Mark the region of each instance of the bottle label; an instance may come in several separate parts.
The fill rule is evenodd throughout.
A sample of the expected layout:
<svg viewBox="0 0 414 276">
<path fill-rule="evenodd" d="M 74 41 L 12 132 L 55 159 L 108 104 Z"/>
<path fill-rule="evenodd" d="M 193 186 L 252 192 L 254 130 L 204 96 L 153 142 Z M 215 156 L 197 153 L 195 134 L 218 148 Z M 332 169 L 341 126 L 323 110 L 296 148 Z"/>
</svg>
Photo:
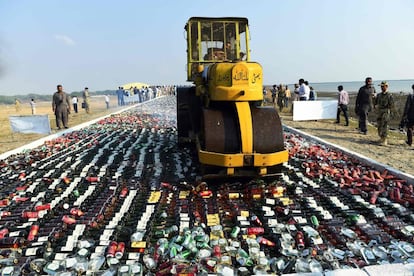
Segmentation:
<svg viewBox="0 0 414 276">
<path fill-rule="evenodd" d="M 153 191 L 153 193 L 152 191 L 148 200 L 148 202 L 149 204 L 154 203 L 160 202 L 159 201 L 161 197 L 161 192 L 159 191 Z"/>
<path fill-rule="evenodd" d="M 43 242 L 41 243 L 48 241 L 48 236 L 40 236 L 42 237 L 39 236 L 37 240 L 39 242 Z"/>
<path fill-rule="evenodd" d="M 208 214 L 207 217 L 207 225 L 210 226 L 219 225 L 220 223 L 220 219 L 218 214 Z"/>
<path fill-rule="evenodd" d="M 20 236 L 20 231 L 13 231 L 15 232 L 11 232 L 9 233 L 9 237 L 13 237 Z"/>
<path fill-rule="evenodd" d="M 133 252 L 129 252 L 128 255 L 128 260 L 133 260 L 135 262 L 136 259 L 137 261 L 140 257 L 140 253 Z"/>
<path fill-rule="evenodd" d="M 55 263 L 51 262 L 53 263 L 49 263 L 51 264 L 47 265 L 47 269 L 54 271 L 55 271 L 59 268 L 59 264 Z"/>
<path fill-rule="evenodd" d="M 146 242 L 144 241 L 135 241 L 137 242 L 132 242 L 131 244 L 131 248 L 145 248 L 146 246 Z"/>
<path fill-rule="evenodd" d="M 190 192 L 188 191 L 180 191 L 179 195 L 179 199 L 185 199 L 189 196 Z"/>
<path fill-rule="evenodd" d="M 242 220 L 244 221 L 240 221 L 240 226 L 245 227 L 246 227 L 250 226 L 250 222 L 246 220 Z"/>
<path fill-rule="evenodd" d="M 25 254 L 25 256 L 34 256 L 36 255 L 39 248 L 40 247 L 35 247 L 31 248 L 27 248 Z"/>
<path fill-rule="evenodd" d="M 291 205 L 293 202 L 290 198 L 282 197 L 281 196 L 280 200 L 284 206 Z"/>
<path fill-rule="evenodd" d="M 240 212 L 240 216 L 248 218 L 246 217 L 250 217 L 249 211 L 245 210 L 244 210 Z"/>
<path fill-rule="evenodd" d="M 56 253 L 55 258 L 56 261 L 62 261 L 66 259 L 69 254 L 65 253 Z"/>
</svg>

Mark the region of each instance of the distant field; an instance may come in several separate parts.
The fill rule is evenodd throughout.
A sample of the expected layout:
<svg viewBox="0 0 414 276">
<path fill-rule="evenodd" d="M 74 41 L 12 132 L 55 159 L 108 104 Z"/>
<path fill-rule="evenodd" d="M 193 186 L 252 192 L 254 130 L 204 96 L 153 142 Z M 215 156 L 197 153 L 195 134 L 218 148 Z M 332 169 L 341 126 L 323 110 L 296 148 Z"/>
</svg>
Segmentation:
<svg viewBox="0 0 414 276">
<path fill-rule="evenodd" d="M 37 139 L 47 136 L 47 134 L 29 134 L 13 133 L 10 126 L 9 117 L 11 115 L 31 115 L 31 108 L 29 103 L 22 103 L 20 106 L 20 111 L 16 111 L 15 105 L 0 105 L 1 112 L 0 113 L 0 153 L 3 153 L 29 143 Z M 110 96 L 110 110 L 106 109 L 106 105 L 103 96 L 99 96 L 95 97 L 91 97 L 91 114 L 86 114 L 85 110 L 81 108 L 80 99 L 78 106 L 78 113 L 75 114 L 72 107 L 72 112 L 69 116 L 69 127 L 72 127 L 81 123 L 92 120 L 113 112 L 118 109 L 116 96 Z M 38 102 L 36 105 L 36 114 L 42 115 L 47 114 L 49 117 L 52 133 L 56 133 L 56 126 L 55 117 L 52 111 L 51 102 Z"/>
</svg>

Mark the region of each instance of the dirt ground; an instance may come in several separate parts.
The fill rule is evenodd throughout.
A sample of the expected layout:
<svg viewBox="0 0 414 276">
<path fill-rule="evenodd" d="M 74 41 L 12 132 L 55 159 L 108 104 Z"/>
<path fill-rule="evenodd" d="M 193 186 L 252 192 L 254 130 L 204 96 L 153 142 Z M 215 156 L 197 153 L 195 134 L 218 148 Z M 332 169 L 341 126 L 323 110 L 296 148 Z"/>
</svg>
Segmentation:
<svg viewBox="0 0 414 276">
<path fill-rule="evenodd" d="M 29 103 L 22 103 L 18 111 L 14 105 L 0 105 L 0 154 L 19 147 L 46 136 L 50 134 L 31 134 L 13 133 L 10 126 L 9 117 L 11 115 L 31 115 L 31 108 Z M 85 110 L 81 108 L 81 104 L 82 100 L 79 100 L 78 109 L 78 113 L 75 113 L 72 107 L 72 112 L 69 116 L 69 127 L 77 125 L 103 116 L 113 112 L 119 109 L 117 105 L 117 96 L 110 96 L 110 109 L 106 109 L 106 105 L 103 96 L 98 96 L 96 97 L 91 97 L 91 110 L 90 114 L 86 114 Z M 52 111 L 51 102 L 38 102 L 36 105 L 36 114 L 48 114 L 52 133 L 56 133 L 56 126 L 55 117 Z"/>
<path fill-rule="evenodd" d="M 344 117 L 341 124 L 335 124 L 335 120 L 305 121 L 294 121 L 291 114 L 282 112 L 280 115 L 282 119 L 282 123 L 286 125 L 307 133 L 360 154 L 406 173 L 414 175 L 414 167 L 412 163 L 414 151 L 414 147 L 410 147 L 405 143 L 406 139 L 406 135 L 398 131 L 389 131 L 388 146 L 381 146 L 377 143 L 379 139 L 375 125 L 370 125 L 367 135 L 360 134 L 356 128 L 358 123 L 356 118 L 351 118 L 349 127 L 344 126 Z"/>
</svg>

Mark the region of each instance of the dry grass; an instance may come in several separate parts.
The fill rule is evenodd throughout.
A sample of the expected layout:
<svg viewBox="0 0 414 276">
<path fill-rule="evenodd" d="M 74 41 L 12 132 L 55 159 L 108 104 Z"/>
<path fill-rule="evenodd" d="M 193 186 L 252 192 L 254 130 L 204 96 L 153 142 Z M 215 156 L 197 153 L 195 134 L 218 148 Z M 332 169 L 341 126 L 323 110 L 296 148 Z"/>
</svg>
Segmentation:
<svg viewBox="0 0 414 276">
<path fill-rule="evenodd" d="M 31 108 L 29 103 L 22 103 L 18 112 L 14 105 L 0 105 L 1 112 L 0 113 L 0 154 L 21 146 L 43 137 L 47 136 L 47 134 L 31 134 L 13 133 L 10 126 L 9 117 L 11 115 L 31 115 Z M 103 96 L 91 97 L 91 114 L 86 114 L 85 110 L 81 108 L 81 103 L 78 104 L 78 113 L 74 113 L 74 110 L 69 116 L 69 126 L 74 126 L 103 116 L 113 112 L 119 109 L 116 96 L 110 96 L 110 106 L 113 108 L 107 109 Z M 56 133 L 56 126 L 55 117 L 52 111 L 51 102 L 38 102 L 36 105 L 36 114 L 48 114 L 52 133 Z"/>
</svg>

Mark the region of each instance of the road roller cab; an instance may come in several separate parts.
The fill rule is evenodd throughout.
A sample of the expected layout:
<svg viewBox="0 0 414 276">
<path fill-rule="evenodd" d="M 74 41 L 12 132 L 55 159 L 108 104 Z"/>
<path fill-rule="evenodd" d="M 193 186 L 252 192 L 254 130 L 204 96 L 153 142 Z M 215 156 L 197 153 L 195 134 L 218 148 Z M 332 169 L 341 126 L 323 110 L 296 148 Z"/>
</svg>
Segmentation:
<svg viewBox="0 0 414 276">
<path fill-rule="evenodd" d="M 236 176 L 260 176 L 272 174 L 278 171 L 279 165 L 288 160 L 288 153 L 285 149 L 281 122 L 277 111 L 272 107 L 262 107 L 263 97 L 263 70 L 259 63 L 250 61 L 248 20 L 244 18 L 216 18 L 194 17 L 189 19 L 185 27 L 187 42 L 187 80 L 194 85 L 177 88 L 177 116 L 178 138 L 180 143 L 190 142 L 196 144 L 199 160 L 206 170 L 205 174 Z"/>
</svg>

